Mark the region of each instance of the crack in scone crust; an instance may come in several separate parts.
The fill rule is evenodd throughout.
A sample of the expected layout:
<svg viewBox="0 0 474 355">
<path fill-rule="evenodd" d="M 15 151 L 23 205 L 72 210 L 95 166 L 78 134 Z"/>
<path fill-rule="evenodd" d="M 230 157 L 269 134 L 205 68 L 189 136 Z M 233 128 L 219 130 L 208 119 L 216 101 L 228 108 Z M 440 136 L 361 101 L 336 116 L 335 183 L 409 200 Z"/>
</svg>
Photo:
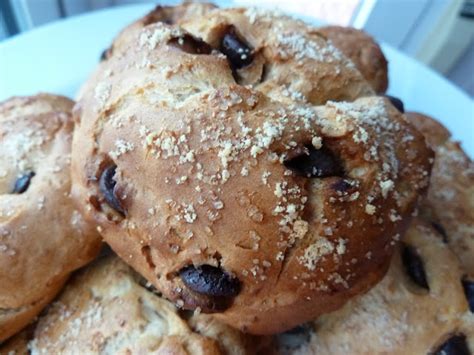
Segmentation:
<svg viewBox="0 0 474 355">
<path fill-rule="evenodd" d="M 74 136 L 73 194 L 88 215 L 99 223 L 102 234 L 116 252 L 149 280 L 160 292 L 183 308 L 198 307 L 243 330 L 259 334 L 281 331 L 339 307 L 351 296 L 366 291 L 384 275 L 394 246 L 404 231 L 419 197 L 428 186 L 431 153 L 421 136 L 385 98 L 376 96 L 352 64 L 314 29 L 300 22 L 272 13 L 240 9 L 223 10 L 215 9 L 195 18 L 183 20 L 180 27 L 158 22 L 135 28 L 120 40 L 113 53 L 85 85 L 75 111 L 78 128 Z M 223 34 L 231 25 L 254 52 L 253 61 L 258 60 L 260 53 L 268 64 L 264 82 L 249 86 L 236 84 L 235 71 L 254 70 L 251 63 L 235 69 L 218 49 Z M 180 270 L 191 266 L 210 265 L 242 283 L 238 294 L 224 300 L 192 291 L 180 277 Z M 125 218 L 118 218 L 101 194 L 98 181 L 105 162 L 112 160 L 116 166 L 114 190 L 126 211 Z M 191 54 L 169 44 L 171 39 L 178 43 L 189 34 L 210 44 L 214 50 L 207 54 Z M 296 153 L 304 156 L 292 165 L 287 163 Z"/>
</svg>

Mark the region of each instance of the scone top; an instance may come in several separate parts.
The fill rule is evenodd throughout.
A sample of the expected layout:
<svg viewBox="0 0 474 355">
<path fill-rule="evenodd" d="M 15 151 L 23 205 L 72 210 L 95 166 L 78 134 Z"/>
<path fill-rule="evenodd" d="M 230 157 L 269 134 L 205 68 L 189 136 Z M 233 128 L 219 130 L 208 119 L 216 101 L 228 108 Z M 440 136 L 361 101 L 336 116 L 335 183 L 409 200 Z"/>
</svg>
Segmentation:
<svg viewBox="0 0 474 355">
<path fill-rule="evenodd" d="M 339 307 L 350 297 L 371 287 L 385 272 L 394 245 L 402 233 L 420 194 L 428 184 L 431 152 L 420 135 L 386 99 L 377 97 L 361 98 L 352 103 L 329 101 L 323 106 L 309 105 L 341 97 L 355 99 L 361 91 L 372 92 L 354 68 L 340 64 L 347 60 L 327 45 L 310 27 L 287 18 L 238 10 L 216 10 L 185 25 L 191 33 L 180 27 L 161 23 L 148 24 L 104 62 L 84 89 L 75 110 L 78 128 L 75 133 L 73 161 L 74 195 L 89 216 L 99 224 L 102 235 L 116 252 L 180 307 L 216 313 L 219 318 L 241 329 L 255 333 L 269 333 L 283 330 Z M 263 60 L 266 74 L 251 86 L 241 85 L 242 71 Z M 253 58 L 251 63 L 238 66 L 224 47 L 235 49 Z M 301 89 L 297 98 L 287 95 L 288 87 Z M 292 28 L 299 28 L 298 39 L 287 39 Z M 207 34 L 199 39 L 191 29 Z M 334 84 L 323 73 L 333 73 Z M 289 48 L 283 58 L 281 48 Z M 253 25 L 255 34 L 247 36 Z"/>
</svg>

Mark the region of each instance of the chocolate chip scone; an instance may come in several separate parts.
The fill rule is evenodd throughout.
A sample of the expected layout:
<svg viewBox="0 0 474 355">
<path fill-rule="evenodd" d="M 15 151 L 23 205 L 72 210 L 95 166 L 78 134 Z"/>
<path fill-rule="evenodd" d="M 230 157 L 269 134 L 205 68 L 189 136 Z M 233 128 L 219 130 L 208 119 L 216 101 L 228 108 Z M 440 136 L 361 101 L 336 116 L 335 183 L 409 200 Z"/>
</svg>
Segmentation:
<svg viewBox="0 0 474 355">
<path fill-rule="evenodd" d="M 341 309 L 276 337 L 276 354 L 440 354 L 470 354 L 474 352 L 474 317 L 472 304 L 474 295 L 465 293 L 462 284 L 462 273 L 457 258 L 443 241 L 441 236 L 432 227 L 421 220 L 417 220 L 412 224 L 394 256 L 389 271 L 382 281 L 366 294 L 350 301 Z M 470 309 L 466 297 L 469 297 Z"/>
<path fill-rule="evenodd" d="M 463 267 L 469 278 L 474 282 L 474 164 L 462 149 L 459 143 L 450 140 L 450 133 L 442 124 L 427 116 L 417 113 L 407 113 L 407 118 L 423 133 L 435 152 L 435 158 L 429 191 L 426 200 L 422 205 L 420 213 L 434 225 L 444 236 L 447 242 L 461 260 Z"/>
<path fill-rule="evenodd" d="M 75 108 L 77 127 L 74 140 L 73 175 L 75 180 L 73 194 L 88 216 L 99 224 L 104 237 L 116 252 L 169 298 L 185 308 L 214 312 L 219 319 L 248 332 L 269 333 L 286 329 L 339 307 L 349 298 L 368 289 L 382 277 L 388 265 L 393 243 L 403 232 L 420 194 L 426 189 L 429 177 L 431 153 L 421 136 L 384 97 L 361 98 L 352 103 L 332 102 L 316 107 L 294 102 L 274 101 L 259 91 L 239 84 L 232 52 L 221 52 L 178 27 L 157 23 L 145 27 L 120 55 L 113 55 L 103 65 L 105 75 L 92 90 L 87 90 Z M 236 14 L 235 29 L 242 21 L 269 26 L 266 19 L 250 17 L 243 9 Z M 315 53 L 285 51 L 288 61 L 305 63 Z M 215 21 L 230 21 L 232 12 L 224 12 Z M 294 48 L 284 41 L 277 49 Z M 279 29 L 279 18 L 275 16 L 273 24 Z M 228 38 L 229 31 L 221 31 L 222 36 Z"/>
<path fill-rule="evenodd" d="M 323 34 L 346 56 L 352 61 L 364 77 L 370 84 L 376 93 L 382 94 L 387 90 L 388 84 L 388 63 L 380 47 L 373 38 L 361 30 L 349 27 L 335 26 L 328 26 L 317 29 Z"/>
<path fill-rule="evenodd" d="M 370 86 L 355 66 L 316 29 L 302 22 L 279 13 L 256 9 L 218 9 L 214 5 L 199 3 L 201 4 L 185 4 L 174 7 L 158 7 L 147 15 L 131 24 L 118 35 L 105 58 L 113 54 L 120 57 L 126 51 L 128 42 L 138 37 L 145 26 L 155 23 L 175 24 L 181 26 L 196 38 L 188 37 L 183 43 L 186 50 L 193 52 L 217 50 L 227 56 L 235 80 L 242 85 L 249 85 L 273 98 L 289 102 L 298 101 L 321 104 L 329 100 L 353 100 L 361 96 L 368 96 L 374 93 Z M 100 65 L 96 72 L 83 87 L 79 97 L 109 74 L 109 70 Z M 147 62 L 137 64 L 147 66 Z"/>
<path fill-rule="evenodd" d="M 183 314 L 172 304 L 154 293 L 147 282 L 116 256 L 109 256 L 98 260 L 79 273 L 69 282 L 64 291 L 39 320 L 30 344 L 31 354 L 71 354 L 76 352 L 91 354 L 193 354 L 225 354 L 234 355 L 252 354 L 258 350 L 258 342 L 250 336 L 246 336 L 204 314 Z"/>
<path fill-rule="evenodd" d="M 63 97 L 44 94 L 30 97 L 16 97 L 0 103 L 0 307 L 0 341 L 6 339 L 30 322 L 57 293 L 64 283 L 70 272 L 85 264 L 94 257 L 100 246 L 100 239 L 95 230 L 85 223 L 81 215 L 74 207 L 69 195 L 70 187 L 70 155 L 73 126 L 71 111 L 73 102 Z"/>
</svg>

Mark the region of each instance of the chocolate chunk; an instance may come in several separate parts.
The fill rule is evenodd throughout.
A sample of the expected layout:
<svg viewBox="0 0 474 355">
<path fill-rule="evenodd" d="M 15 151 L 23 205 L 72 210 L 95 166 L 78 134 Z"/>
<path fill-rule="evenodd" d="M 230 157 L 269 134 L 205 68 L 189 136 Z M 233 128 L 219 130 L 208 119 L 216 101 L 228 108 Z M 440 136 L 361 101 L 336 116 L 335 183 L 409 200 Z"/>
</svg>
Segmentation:
<svg viewBox="0 0 474 355">
<path fill-rule="evenodd" d="M 405 112 L 404 107 L 404 105 L 401 99 L 389 95 L 385 95 L 385 97 L 389 99 L 392 104 L 399 112 L 403 113 Z"/>
<path fill-rule="evenodd" d="M 195 292 L 209 296 L 216 297 L 232 297 L 237 295 L 240 291 L 240 281 L 236 278 L 231 276 L 218 267 L 207 265 L 196 266 L 191 265 L 182 269 L 179 274 L 185 285 L 190 289 Z"/>
<path fill-rule="evenodd" d="M 238 36 L 233 27 L 230 27 L 228 31 L 222 39 L 220 47 L 220 51 L 225 54 L 233 70 L 242 68 L 250 64 L 253 60 L 253 56 L 251 47 L 242 39 Z"/>
<path fill-rule="evenodd" d="M 116 182 L 114 179 L 116 169 L 116 165 L 111 165 L 105 169 L 100 178 L 99 185 L 100 190 L 102 193 L 107 203 L 120 214 L 125 217 L 125 211 L 115 193 L 115 188 Z"/>
<path fill-rule="evenodd" d="M 437 355 L 472 355 L 468 347 L 466 337 L 464 334 L 455 334 L 438 347 L 432 354 Z"/>
<path fill-rule="evenodd" d="M 110 46 L 110 47 L 103 50 L 100 57 L 100 62 L 107 60 L 112 56 L 113 49 L 113 45 Z"/>
<path fill-rule="evenodd" d="M 474 314 L 474 281 L 463 278 L 462 283 L 464 290 L 469 306 L 470 311 Z"/>
<path fill-rule="evenodd" d="M 21 194 L 25 192 L 28 188 L 30 184 L 31 180 L 35 175 L 35 174 L 36 173 L 31 171 L 24 174 L 17 179 L 15 183 L 14 188 L 12 192 L 14 194 Z"/>
<path fill-rule="evenodd" d="M 115 255 L 114 251 L 112 250 L 108 244 L 104 243 L 102 245 L 99 253 L 98 258 L 107 257 Z"/>
<path fill-rule="evenodd" d="M 285 166 L 299 175 L 311 178 L 315 177 L 322 178 L 332 176 L 340 176 L 344 174 L 344 169 L 338 159 L 327 149 L 323 147 L 319 149 L 315 149 L 312 145 L 308 145 L 305 151 L 295 157 L 294 157 L 283 162 Z"/>
<path fill-rule="evenodd" d="M 344 196 L 350 193 L 353 193 L 356 189 L 356 185 L 353 181 L 342 178 L 340 178 L 331 185 L 331 188 L 335 191 L 340 195 Z"/>
<path fill-rule="evenodd" d="M 154 294 L 161 296 L 161 294 L 154 286 L 154 285 L 149 282 L 149 281 L 142 277 L 141 276 L 138 280 L 138 284 L 142 287 L 146 289 L 148 291 Z"/>
<path fill-rule="evenodd" d="M 173 38 L 168 42 L 168 44 L 175 47 L 180 49 L 185 52 L 191 54 L 211 54 L 212 49 L 207 43 L 188 34 L 185 34 L 184 36 Z"/>
<path fill-rule="evenodd" d="M 421 258 L 417 252 L 413 247 L 403 244 L 401 256 L 405 271 L 408 274 L 412 281 L 421 287 L 429 290 L 429 286 L 427 281 L 423 262 Z"/>
<path fill-rule="evenodd" d="M 443 242 L 447 243 L 448 241 L 448 236 L 445 229 L 444 228 L 441 224 L 435 222 L 431 222 L 432 227 L 442 236 Z"/>
<path fill-rule="evenodd" d="M 108 57 L 108 49 L 104 49 L 101 54 L 100 56 L 100 60 L 101 62 L 107 59 Z"/>
<path fill-rule="evenodd" d="M 146 26 L 154 23 L 163 22 L 168 24 L 172 24 L 170 20 L 166 18 L 166 7 L 163 7 L 159 5 L 158 5 L 142 19 L 143 26 Z"/>
<path fill-rule="evenodd" d="M 190 288 L 185 287 L 180 294 L 180 298 L 182 299 L 184 303 L 183 308 L 186 309 L 194 310 L 199 307 L 203 313 L 213 313 L 225 311 L 227 309 L 232 305 L 234 298 L 232 297 L 222 297 L 210 296 L 206 294 L 202 294 L 195 292 Z"/>
<path fill-rule="evenodd" d="M 194 310 L 182 309 L 178 309 L 178 314 L 180 317 L 182 319 L 187 321 L 191 319 L 194 315 Z"/>
</svg>

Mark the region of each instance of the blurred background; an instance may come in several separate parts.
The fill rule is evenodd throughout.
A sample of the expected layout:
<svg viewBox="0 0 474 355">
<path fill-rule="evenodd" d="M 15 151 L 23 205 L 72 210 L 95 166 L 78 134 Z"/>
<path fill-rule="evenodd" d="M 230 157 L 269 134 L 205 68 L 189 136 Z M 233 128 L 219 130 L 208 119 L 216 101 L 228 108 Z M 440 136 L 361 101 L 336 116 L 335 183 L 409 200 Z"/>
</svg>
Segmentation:
<svg viewBox="0 0 474 355">
<path fill-rule="evenodd" d="M 474 94 L 474 0 L 290 0 L 234 0 L 236 1 L 225 0 L 221 1 L 210 1 L 226 5 L 256 5 L 277 8 L 292 13 L 296 13 L 317 18 L 323 22 L 356 27 L 364 30 L 380 41 L 387 43 L 424 63 L 446 77 L 469 94 L 472 99 Z M 0 41 L 9 37 L 55 20 L 109 7 L 140 3 L 173 4 L 181 1 L 101 0 L 0 0 Z"/>
</svg>

